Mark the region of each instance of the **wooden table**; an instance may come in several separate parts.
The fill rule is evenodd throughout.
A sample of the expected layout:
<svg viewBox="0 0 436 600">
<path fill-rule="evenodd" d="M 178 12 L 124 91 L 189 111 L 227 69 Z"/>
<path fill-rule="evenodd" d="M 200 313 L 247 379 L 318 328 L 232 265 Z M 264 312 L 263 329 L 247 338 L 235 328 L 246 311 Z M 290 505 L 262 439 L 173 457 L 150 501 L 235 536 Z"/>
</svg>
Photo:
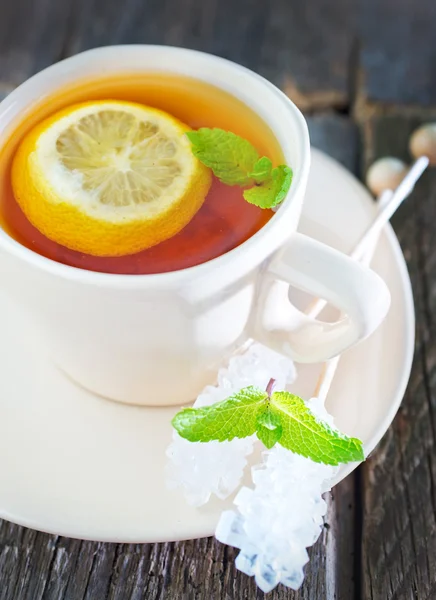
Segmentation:
<svg viewBox="0 0 436 600">
<path fill-rule="evenodd" d="M 306 113 L 310 124 L 313 144 L 333 155 L 359 176 L 376 157 L 388 154 L 407 158 L 407 137 L 417 124 L 436 117 L 436 2 L 429 0 L 209 0 L 0 0 L 0 97 L 40 68 L 89 47 L 118 43 L 162 43 L 196 48 L 232 59 L 258 71 L 282 88 Z M 354 600 L 436 599 L 436 321 L 436 175 L 429 171 L 393 222 L 408 263 L 415 297 L 417 316 L 416 354 L 410 383 L 401 410 L 375 453 L 362 467 L 333 490 L 324 532 L 312 551 L 305 582 L 298 594 L 279 586 L 268 599 Z M 235 551 L 210 539 L 151 545 L 120 545 L 85 542 L 40 533 L 5 522 L 0 523 L 0 600 L 156 600 L 183 599 L 237 600 L 263 598 L 251 579 L 234 570 Z"/>
</svg>

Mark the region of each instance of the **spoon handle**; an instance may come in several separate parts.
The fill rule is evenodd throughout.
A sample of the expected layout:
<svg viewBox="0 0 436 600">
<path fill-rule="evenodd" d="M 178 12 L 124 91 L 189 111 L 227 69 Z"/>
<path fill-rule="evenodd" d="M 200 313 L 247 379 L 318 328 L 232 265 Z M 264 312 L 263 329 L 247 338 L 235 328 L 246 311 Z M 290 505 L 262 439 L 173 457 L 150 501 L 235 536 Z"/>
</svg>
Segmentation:
<svg viewBox="0 0 436 600">
<path fill-rule="evenodd" d="M 395 191 L 385 190 L 377 200 L 378 211 L 376 216 L 352 251 L 351 256 L 362 264 L 369 265 L 373 257 L 382 228 L 389 220 L 401 203 L 411 192 L 415 184 L 429 164 L 428 157 L 421 157 L 416 161 Z M 325 401 L 332 383 L 341 357 L 337 356 L 324 364 L 316 385 L 313 396 Z M 307 307 L 305 313 L 315 318 L 326 304 L 325 300 L 317 299 Z"/>
<path fill-rule="evenodd" d="M 377 202 L 379 208 L 373 220 L 362 235 L 350 254 L 351 257 L 360 262 L 366 251 L 367 246 L 374 237 L 379 235 L 383 227 L 390 219 L 404 200 L 412 191 L 416 183 L 429 164 L 429 159 L 423 156 L 416 160 L 395 191 L 387 190 L 381 194 Z M 316 318 L 326 305 L 326 301 L 318 298 L 309 303 L 304 312 L 308 316 L 312 318 Z M 379 201 L 383 198 L 383 203 Z"/>
</svg>

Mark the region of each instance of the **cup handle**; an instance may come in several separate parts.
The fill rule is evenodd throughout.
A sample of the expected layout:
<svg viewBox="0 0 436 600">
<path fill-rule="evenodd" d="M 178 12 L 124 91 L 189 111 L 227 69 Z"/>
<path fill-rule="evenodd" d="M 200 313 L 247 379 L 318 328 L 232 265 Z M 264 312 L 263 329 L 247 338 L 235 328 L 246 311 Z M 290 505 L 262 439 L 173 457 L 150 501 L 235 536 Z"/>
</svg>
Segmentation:
<svg viewBox="0 0 436 600">
<path fill-rule="evenodd" d="M 390 294 L 384 281 L 373 271 L 361 265 L 344 254 L 300 233 L 294 233 L 282 252 L 272 260 L 262 278 L 258 304 L 254 316 L 253 338 L 299 362 L 307 363 L 324 361 L 337 355 L 372 333 L 380 324 L 387 313 L 390 303 Z M 295 307 L 289 300 L 289 289 L 290 285 L 326 301 L 339 309 L 341 314 L 336 323 L 324 322 L 306 315 Z"/>
</svg>

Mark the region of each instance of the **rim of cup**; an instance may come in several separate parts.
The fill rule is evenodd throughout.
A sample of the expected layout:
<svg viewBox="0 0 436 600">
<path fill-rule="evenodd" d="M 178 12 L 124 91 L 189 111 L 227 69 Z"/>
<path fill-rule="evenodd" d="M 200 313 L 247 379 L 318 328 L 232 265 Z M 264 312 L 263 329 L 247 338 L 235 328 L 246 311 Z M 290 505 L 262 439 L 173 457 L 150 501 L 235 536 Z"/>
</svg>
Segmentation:
<svg viewBox="0 0 436 600">
<path fill-rule="evenodd" d="M 176 271 L 163 273 L 126 275 L 90 271 L 62 264 L 40 255 L 22 245 L 0 228 L 0 248 L 32 266 L 61 278 L 101 286 L 127 288 L 170 287 L 182 285 L 195 279 L 213 277 L 219 268 L 246 273 L 253 269 L 284 244 L 296 227 L 299 218 L 310 166 L 310 144 L 306 121 L 299 110 L 284 93 L 266 79 L 241 65 L 217 56 L 198 51 L 169 46 L 145 45 L 123 45 L 103 47 L 85 51 L 50 66 L 33 76 L 15 89 L 0 104 L 0 135 L 7 140 L 26 111 L 31 111 L 33 104 L 75 80 L 87 79 L 125 72 L 149 72 L 156 71 L 188 76 L 216 86 L 235 96 L 257 113 L 270 128 L 281 148 L 285 162 L 295 171 L 289 192 L 272 219 L 241 245 L 220 256 L 199 265 Z"/>
</svg>

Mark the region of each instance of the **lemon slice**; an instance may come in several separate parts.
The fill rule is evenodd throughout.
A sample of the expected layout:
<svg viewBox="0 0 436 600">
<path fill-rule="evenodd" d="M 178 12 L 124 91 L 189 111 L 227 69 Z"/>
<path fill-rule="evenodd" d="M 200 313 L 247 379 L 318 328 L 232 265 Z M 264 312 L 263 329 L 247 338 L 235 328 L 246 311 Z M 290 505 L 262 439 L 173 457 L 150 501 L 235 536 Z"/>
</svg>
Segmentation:
<svg viewBox="0 0 436 600">
<path fill-rule="evenodd" d="M 190 143 L 185 134 L 190 128 L 165 112 L 139 104 L 120 101 L 101 101 L 71 106 L 43 121 L 28 133 L 19 146 L 12 165 L 12 184 L 15 197 L 30 222 L 48 238 L 71 249 L 97 256 L 117 256 L 131 254 L 150 247 L 175 235 L 190 221 L 202 205 L 211 184 L 211 172 L 192 154 Z"/>
</svg>

